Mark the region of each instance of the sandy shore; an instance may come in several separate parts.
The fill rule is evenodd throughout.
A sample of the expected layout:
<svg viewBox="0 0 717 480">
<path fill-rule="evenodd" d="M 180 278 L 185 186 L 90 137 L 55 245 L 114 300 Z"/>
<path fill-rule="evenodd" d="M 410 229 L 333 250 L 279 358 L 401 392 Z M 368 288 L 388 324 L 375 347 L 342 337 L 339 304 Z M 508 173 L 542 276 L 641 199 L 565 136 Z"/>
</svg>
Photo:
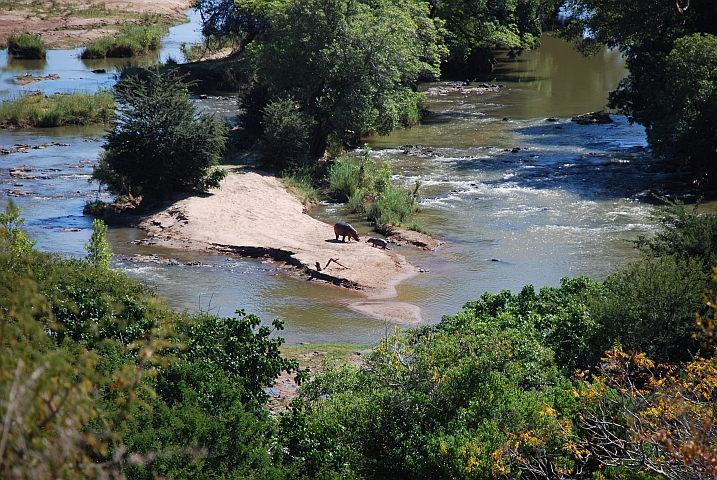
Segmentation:
<svg viewBox="0 0 717 480">
<path fill-rule="evenodd" d="M 148 233 L 147 244 L 187 250 L 207 251 L 256 257 L 266 256 L 288 263 L 309 274 L 312 281 L 324 281 L 359 290 L 367 296 L 366 300 L 350 304 L 350 308 L 377 319 L 406 324 L 413 324 L 422 321 L 420 307 L 406 303 L 390 301 L 396 294 L 395 285 L 416 274 L 418 270 L 408 263 L 403 256 L 393 251 L 372 247 L 363 235 L 360 242 L 343 242 L 334 238 L 333 226 L 317 220 L 305 213 L 302 203 L 288 192 L 277 178 L 254 171 L 245 171 L 236 169 L 222 183 L 222 187 L 206 195 L 186 197 L 169 202 L 159 211 L 143 219 L 138 226 Z"/>
</svg>

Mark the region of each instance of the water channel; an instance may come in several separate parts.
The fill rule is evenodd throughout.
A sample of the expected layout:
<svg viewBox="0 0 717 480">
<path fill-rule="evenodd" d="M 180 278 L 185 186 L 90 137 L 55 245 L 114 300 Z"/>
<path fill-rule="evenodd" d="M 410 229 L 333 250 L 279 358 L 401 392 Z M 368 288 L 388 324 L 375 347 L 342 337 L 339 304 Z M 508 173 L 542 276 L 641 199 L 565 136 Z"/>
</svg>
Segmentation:
<svg viewBox="0 0 717 480">
<path fill-rule="evenodd" d="M 513 60 L 503 59 L 490 81 L 503 86 L 498 93 L 430 97 L 426 106 L 432 111 L 423 124 L 387 137 L 368 138 L 373 157 L 392 164 L 396 181 L 411 185 L 419 178 L 422 183 L 422 223 L 446 244 L 434 253 L 396 248 L 424 272 L 398 286 L 398 300 L 420 305 L 425 323 L 436 323 L 443 314 L 455 314 L 466 301 L 477 299 L 484 291 L 519 290 L 526 284 L 557 286 L 562 277 L 584 275 L 600 280 L 637 257 L 629 241 L 652 230 L 650 192 L 668 190 L 673 178 L 647 153 L 643 129 L 616 115 L 614 124 L 581 126 L 569 121 L 572 115 L 603 109 L 608 93 L 626 73 L 619 52 L 605 51 L 589 60 L 581 57 L 567 43 L 545 35 L 542 47 Z M 117 257 L 112 266 L 153 285 L 174 309 L 205 310 L 230 316 L 238 307 L 257 314 L 267 323 L 277 316 L 286 319 L 286 341 L 376 343 L 391 326 L 351 311 L 346 305 L 363 297 L 359 293 L 297 279 L 273 263 L 155 249 L 130 243 L 143 235 L 135 229 L 112 228 L 108 234 Z M 23 130 L 0 130 L 0 147 L 17 145 L 46 146 L 0 157 L 0 204 L 10 197 L 22 207 L 28 231 L 40 249 L 81 257 L 91 232 L 91 219 L 82 215 L 83 203 L 105 194 L 88 180 L 102 145 L 102 127 Z M 44 63 L 11 61 L 0 52 L 0 100 L 26 89 L 46 93 L 72 90 L 91 91 L 112 86 L 118 64 L 113 62 L 90 63 L 77 59 L 78 51 L 52 51 Z M 159 57 L 181 59 L 179 44 L 199 41 L 196 14 L 190 23 L 172 29 Z M 342 205 L 323 204 L 311 214 L 327 223 L 346 218 L 364 234 L 370 231 L 369 225 L 350 215 Z M 10 80 L 25 71 L 34 75 L 60 74 L 60 79 L 18 88 Z M 174 258 L 191 265 L 139 264 L 126 258 L 138 253 Z M 214 110 L 232 117 L 236 103 L 232 98 L 205 100 Z M 10 168 L 25 167 L 28 179 L 19 180 L 9 175 Z M 405 155 L 401 145 L 422 145 L 419 155 Z M 104 67 L 104 75 L 90 72 Z"/>
</svg>

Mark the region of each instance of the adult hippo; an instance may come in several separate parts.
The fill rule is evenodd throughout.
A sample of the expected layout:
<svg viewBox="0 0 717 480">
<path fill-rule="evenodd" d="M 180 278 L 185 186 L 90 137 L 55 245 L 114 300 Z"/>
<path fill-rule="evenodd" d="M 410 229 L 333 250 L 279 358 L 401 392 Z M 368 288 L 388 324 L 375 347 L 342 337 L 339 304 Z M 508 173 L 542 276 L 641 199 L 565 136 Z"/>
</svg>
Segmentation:
<svg viewBox="0 0 717 480">
<path fill-rule="evenodd" d="M 359 236 L 357 231 L 349 224 L 345 222 L 337 222 L 334 226 L 334 230 L 337 241 L 339 236 L 343 236 L 342 241 L 345 242 L 348 235 L 349 241 L 353 238 L 354 240 L 359 241 Z"/>
</svg>

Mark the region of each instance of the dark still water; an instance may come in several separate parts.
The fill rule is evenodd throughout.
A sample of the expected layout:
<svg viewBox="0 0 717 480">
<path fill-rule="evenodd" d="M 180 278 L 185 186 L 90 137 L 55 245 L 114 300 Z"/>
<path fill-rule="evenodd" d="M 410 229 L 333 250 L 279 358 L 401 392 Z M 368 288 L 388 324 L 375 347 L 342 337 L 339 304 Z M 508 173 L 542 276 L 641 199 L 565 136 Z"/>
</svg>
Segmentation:
<svg viewBox="0 0 717 480">
<path fill-rule="evenodd" d="M 637 257 L 629 241 L 651 230 L 649 193 L 667 188 L 672 178 L 645 152 L 644 130 L 615 115 L 615 124 L 582 126 L 569 121 L 572 115 L 603 109 L 608 93 L 626 73 L 618 52 L 606 52 L 585 60 L 566 43 L 546 36 L 540 49 L 501 63 L 490 82 L 504 84 L 499 93 L 432 97 L 427 104 L 432 113 L 422 125 L 386 137 L 368 139 L 374 157 L 392 164 L 397 182 L 422 182 L 422 223 L 446 244 L 433 254 L 397 248 L 408 260 L 426 271 L 400 285 L 397 300 L 420 305 L 425 323 L 436 323 L 443 314 L 455 314 L 467 300 L 476 300 L 484 291 L 519 290 L 525 284 L 558 286 L 561 277 L 583 275 L 601 279 Z M 118 256 L 113 266 L 154 286 L 173 308 L 202 309 L 230 316 L 238 307 L 259 315 L 267 323 L 277 315 L 287 320 L 284 335 L 289 342 L 344 341 L 373 344 L 391 327 L 350 310 L 347 305 L 362 298 L 360 294 L 296 279 L 272 263 L 157 250 L 129 243 L 142 234 L 132 229 L 110 229 L 110 239 Z M 42 249 L 83 256 L 83 246 L 91 234 L 91 219 L 81 216 L 83 202 L 98 195 L 97 186 L 87 182 L 101 146 L 101 129 L 63 130 L 52 131 L 0 132 L 0 146 L 58 141 L 70 146 L 54 146 L 0 157 L 0 195 L 4 200 L 12 191 L 28 220 L 28 230 Z M 371 227 L 347 214 L 343 205 L 322 205 L 313 215 L 328 222 L 347 218 L 365 234 Z M 186 265 L 129 262 L 126 258 L 137 253 L 177 259 Z M 398 146 L 419 144 L 433 152 L 408 156 Z M 10 169 L 26 166 L 36 178 L 20 180 L 10 175 Z M 231 114 L 231 100 L 218 108 Z M 545 121 L 550 116 L 559 117 L 557 122 Z"/>
</svg>

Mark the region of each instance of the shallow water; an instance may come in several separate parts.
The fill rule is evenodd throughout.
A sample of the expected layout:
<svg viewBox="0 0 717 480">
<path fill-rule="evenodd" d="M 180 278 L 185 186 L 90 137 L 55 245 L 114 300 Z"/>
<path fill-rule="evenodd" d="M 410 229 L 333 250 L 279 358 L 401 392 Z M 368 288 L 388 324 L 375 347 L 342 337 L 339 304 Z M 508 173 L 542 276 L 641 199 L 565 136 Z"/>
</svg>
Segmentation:
<svg viewBox="0 0 717 480">
<path fill-rule="evenodd" d="M 644 130 L 617 116 L 615 124 L 580 126 L 569 121 L 570 116 L 603 108 L 608 93 L 626 73 L 618 52 L 607 52 L 585 60 L 562 41 L 544 36 L 542 48 L 511 61 L 504 61 L 488 81 L 504 85 L 497 94 L 447 96 L 428 99 L 431 114 L 422 125 L 382 138 L 369 138 L 373 157 L 392 163 L 397 181 L 412 185 L 418 178 L 422 183 L 422 224 L 447 243 L 434 254 L 397 247 L 411 262 L 427 271 L 399 285 L 397 300 L 414 303 L 422 307 L 424 323 L 436 323 L 443 314 L 455 314 L 466 301 L 477 299 L 484 291 L 519 290 L 525 284 L 558 286 L 561 277 L 587 275 L 599 280 L 637 257 L 629 241 L 651 230 L 649 192 L 668 188 L 672 179 L 645 151 Z M 257 314 L 267 323 L 278 315 L 286 320 L 285 336 L 289 342 L 344 341 L 373 344 L 393 327 L 362 316 L 346 307 L 362 295 L 293 277 L 273 263 L 139 247 L 130 242 L 143 235 L 134 229 L 112 228 L 108 235 L 118 256 L 112 265 L 156 287 L 173 308 L 209 311 L 230 316 L 238 307 Z M 15 143 L 38 144 L 54 140 L 71 146 L 54 146 L 0 157 L 0 196 L 27 192 L 13 199 L 22 206 L 28 230 L 41 249 L 80 256 L 91 231 L 91 220 L 80 213 L 85 202 L 105 194 L 88 182 L 92 163 L 101 151 L 102 129 L 95 128 L 0 132 L 0 146 L 7 147 Z M 370 232 L 370 226 L 348 214 L 343 205 L 322 205 L 313 215 L 327 222 L 348 218 L 364 235 Z M 105 79 L 87 74 L 88 65 L 69 67 L 76 74 L 75 88 L 88 90 L 112 84 L 110 72 Z M 131 262 L 126 257 L 139 254 L 176 258 L 185 265 Z M 203 105 L 231 118 L 235 104 L 232 99 L 204 100 Z M 396 147 L 408 144 L 429 147 L 434 154 L 409 157 Z M 41 178 L 18 180 L 9 176 L 9 168 L 26 165 L 35 169 L 26 173 Z M 58 83 L 47 81 L 31 86 L 53 92 Z M 5 79 L 11 70 L 0 56 L 0 65 Z M 175 34 L 173 41 L 177 49 L 183 37 Z M 13 94 L 13 87 L 0 81 L 8 94 Z M 560 122 L 546 122 L 548 116 L 559 116 Z M 196 23 L 180 27 L 196 31 Z"/>
</svg>

